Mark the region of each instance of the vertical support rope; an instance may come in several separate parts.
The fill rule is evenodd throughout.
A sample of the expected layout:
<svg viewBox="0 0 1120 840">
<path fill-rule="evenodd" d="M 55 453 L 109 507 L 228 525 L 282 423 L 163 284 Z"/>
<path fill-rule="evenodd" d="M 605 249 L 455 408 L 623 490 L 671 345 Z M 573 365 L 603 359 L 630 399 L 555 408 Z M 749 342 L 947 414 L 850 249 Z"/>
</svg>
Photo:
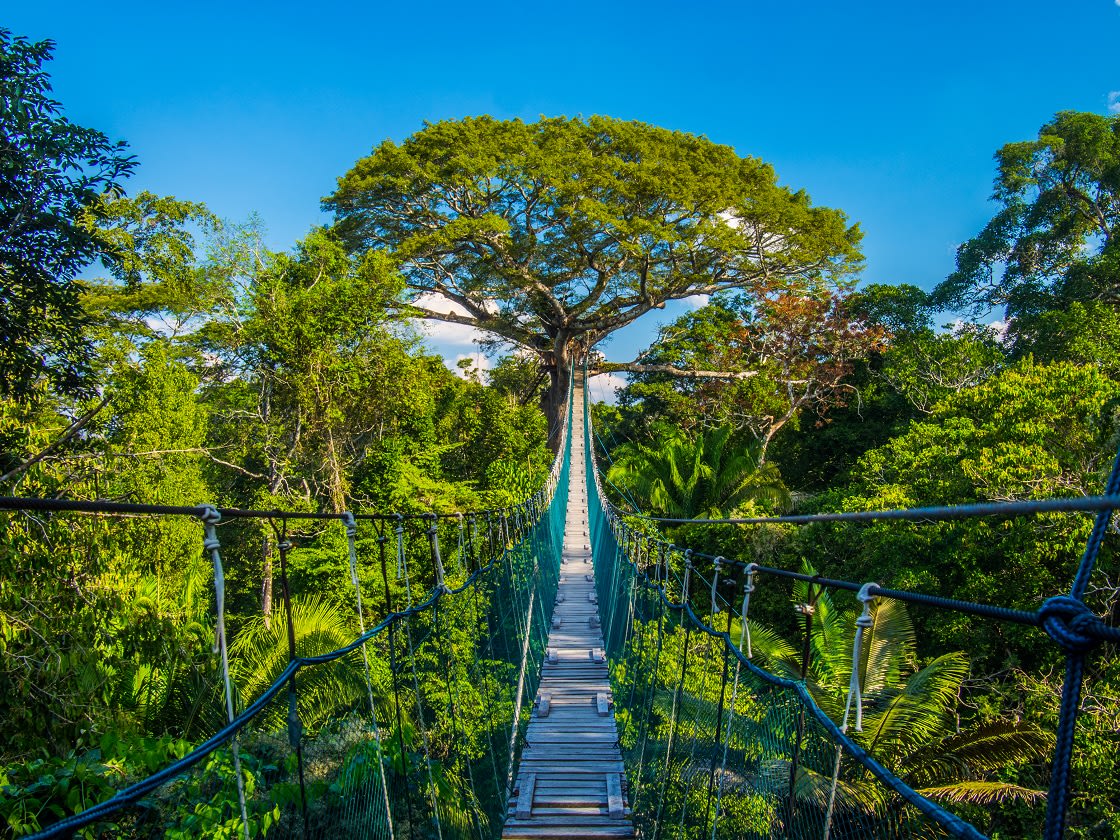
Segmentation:
<svg viewBox="0 0 1120 840">
<path fill-rule="evenodd" d="M 374 698 L 372 688 L 372 680 L 365 638 L 366 632 L 360 582 L 357 569 L 356 539 L 357 527 L 353 514 L 348 511 L 342 514 L 341 519 L 344 526 L 347 539 L 351 579 L 355 589 L 357 610 L 360 631 L 363 638 L 361 648 L 370 712 L 370 718 L 373 729 L 379 773 L 384 800 L 385 811 L 390 840 L 394 839 L 394 830 L 391 812 L 391 806 L 385 772 L 381 733 L 378 725 Z"/>
<path fill-rule="evenodd" d="M 309 837 L 309 825 L 302 743 L 303 728 L 298 709 L 298 693 L 296 675 L 294 671 L 289 679 L 288 710 L 287 721 L 290 746 L 296 751 L 304 835 Z M 287 628 L 289 664 L 296 659 L 296 643 L 287 570 L 287 557 L 293 546 L 287 536 L 287 521 L 281 517 L 281 528 L 277 528 L 273 521 L 272 525 L 276 534 L 281 563 L 281 576 Z"/>
<path fill-rule="evenodd" d="M 1078 634 L 1070 634 L 1063 619 L 1056 617 L 1052 620 L 1044 620 L 1044 628 L 1063 649 L 1066 655 L 1065 680 L 1063 686 L 1043 836 L 1048 840 L 1061 840 L 1065 833 L 1069 804 L 1070 771 L 1084 675 L 1084 662 L 1086 653 L 1095 642 L 1074 639 Z M 1097 514 L 1071 589 L 1069 598 L 1076 601 L 1076 606 L 1088 611 L 1081 600 L 1089 584 L 1098 555 L 1113 514 L 1113 510 L 1102 510 Z M 1120 451 L 1113 460 L 1105 491 L 1106 495 L 1120 494 Z"/>
<path fill-rule="evenodd" d="M 796 799 L 796 784 L 806 726 L 806 716 L 804 704 L 800 704 L 794 753 L 791 764 L 788 792 L 785 833 L 789 836 L 793 836 L 793 823 L 797 814 Z M 806 602 L 796 606 L 795 610 L 804 616 L 804 636 L 800 672 L 800 680 L 803 684 L 807 677 L 811 652 L 811 643 L 813 620 L 817 600 L 823 592 L 823 587 L 814 588 L 815 584 L 810 582 L 807 587 L 807 595 Z"/>
<path fill-rule="evenodd" d="M 735 673 L 728 714 L 728 719 L 720 765 L 719 780 L 716 793 L 716 802 L 712 825 L 711 840 L 715 840 L 719 817 L 721 812 L 722 794 L 728 753 L 731 737 L 741 673 L 741 660 L 735 656 Z M 746 572 L 746 580 L 741 611 L 741 623 L 739 645 L 741 651 L 745 642 L 748 650 L 748 659 L 750 647 L 748 627 L 749 595 L 755 590 L 754 579 L 756 564 L 748 564 Z"/>
<path fill-rule="evenodd" d="M 753 659 L 753 653 L 749 625 L 749 611 L 750 597 L 756 588 L 754 581 L 758 567 L 758 563 L 749 563 L 746 568 L 746 583 L 744 589 L 744 597 L 742 602 L 741 619 L 740 650 L 742 650 L 745 642 L 745 654 L 748 659 Z"/>
<path fill-rule="evenodd" d="M 713 729 L 715 744 L 711 759 L 707 795 L 704 814 L 704 829 L 703 834 L 707 835 L 707 828 L 714 792 L 717 758 L 719 752 L 729 670 L 728 652 L 721 642 L 718 647 L 721 652 L 723 665 L 718 706 L 716 719 Z M 726 558 L 716 557 L 715 572 L 712 585 L 713 623 L 714 627 L 714 613 L 718 611 L 717 596 L 717 585 L 720 562 Z M 726 609 L 726 632 L 729 639 L 732 626 L 732 620 L 733 610 Z"/>
<path fill-rule="evenodd" d="M 406 747 L 404 737 L 396 647 L 397 619 L 389 622 L 389 667 L 395 706 L 399 753 L 401 765 L 401 775 L 407 775 Z M 379 556 L 385 595 L 386 615 L 393 614 L 392 603 L 387 565 L 387 555 L 386 546 L 389 540 L 384 531 L 384 524 L 378 523 L 379 534 L 378 538 Z M 413 829 L 413 809 L 411 787 L 407 782 L 404 786 L 407 819 L 410 833 Z"/>
<path fill-rule="evenodd" d="M 509 759 L 507 775 L 507 795 L 512 796 L 514 781 L 514 763 L 516 752 L 516 744 L 520 729 L 520 723 L 527 663 L 529 658 L 533 609 L 536 596 L 536 588 L 534 585 L 530 592 L 529 602 L 524 624 L 525 630 L 518 681 L 515 698 L 509 753 Z"/>
<path fill-rule="evenodd" d="M 445 583 L 445 571 L 441 560 L 438 530 L 439 514 L 431 513 L 425 516 L 430 519 L 431 523 L 427 531 L 429 539 L 437 592 L 444 593 L 449 591 Z"/>
<path fill-rule="evenodd" d="M 225 624 L 225 585 L 224 570 L 220 554 L 220 542 L 217 536 L 216 528 L 222 516 L 216 507 L 205 505 L 201 517 L 204 527 L 204 550 L 210 553 L 214 575 L 216 610 L 215 652 L 220 654 L 227 719 L 228 724 L 234 721 L 234 709 Z M 231 743 L 231 749 L 238 794 L 238 799 L 243 835 L 246 840 L 250 837 L 247 809 L 240 757 L 239 736 L 235 735 Z"/>
<path fill-rule="evenodd" d="M 458 520 L 456 560 L 458 571 L 462 574 L 464 570 L 464 565 L 463 558 L 466 542 L 464 516 L 461 512 L 456 514 Z"/>
<path fill-rule="evenodd" d="M 406 585 L 406 596 L 407 600 L 406 607 L 411 608 L 412 604 L 412 599 L 407 566 L 407 561 L 404 548 L 403 535 L 404 533 L 403 516 L 398 513 L 393 515 L 395 516 L 394 532 L 396 537 L 397 570 L 396 575 L 398 582 L 402 577 L 402 572 Z"/>
<path fill-rule="evenodd" d="M 856 710 L 855 731 L 862 732 L 862 699 L 860 674 L 862 662 L 862 638 L 865 630 L 873 626 L 873 619 L 871 615 L 871 604 L 877 599 L 872 590 L 879 585 L 873 582 L 862 585 L 856 597 L 862 604 L 862 614 L 857 618 L 853 643 L 852 666 L 843 719 L 840 728 L 841 733 L 847 734 L 851 708 L 854 700 Z M 843 752 L 843 743 L 837 743 L 836 751 L 826 814 L 823 840 L 829 840 L 830 835 L 840 768 Z"/>
</svg>

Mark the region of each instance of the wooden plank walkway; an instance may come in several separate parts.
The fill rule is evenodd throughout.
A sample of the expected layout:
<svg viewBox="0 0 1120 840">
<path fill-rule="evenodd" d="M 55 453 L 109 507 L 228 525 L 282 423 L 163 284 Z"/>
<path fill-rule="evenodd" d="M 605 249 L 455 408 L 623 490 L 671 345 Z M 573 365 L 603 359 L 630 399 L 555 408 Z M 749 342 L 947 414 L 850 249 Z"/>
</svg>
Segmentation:
<svg viewBox="0 0 1120 840">
<path fill-rule="evenodd" d="M 634 832 L 626 799 L 626 782 L 619 746 L 597 601 L 588 529 L 582 383 L 575 384 L 572 426 L 571 468 L 559 588 L 542 676 L 502 837 L 507 838 L 633 838 Z"/>
</svg>

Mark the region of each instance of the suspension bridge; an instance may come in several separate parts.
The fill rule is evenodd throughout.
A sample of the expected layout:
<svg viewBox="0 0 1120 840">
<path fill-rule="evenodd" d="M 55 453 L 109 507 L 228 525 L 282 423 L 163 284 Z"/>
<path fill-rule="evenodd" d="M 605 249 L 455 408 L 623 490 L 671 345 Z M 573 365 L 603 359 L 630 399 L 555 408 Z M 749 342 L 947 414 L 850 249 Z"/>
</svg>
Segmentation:
<svg viewBox="0 0 1120 840">
<path fill-rule="evenodd" d="M 456 515 L 319 514 L 37 499 L 0 498 L 0 509 L 40 513 L 194 517 L 200 521 L 214 574 L 216 652 L 225 725 L 181 759 L 79 813 L 44 827 L 34 837 L 252 837 L 459 838 L 542 837 L 754 838 L 985 837 L 970 823 L 912 788 L 852 738 L 864 710 L 859 667 L 863 622 L 846 648 L 855 663 L 841 720 L 825 715 L 802 679 L 783 678 L 758 666 L 751 655 L 749 598 L 765 578 L 803 586 L 807 658 L 814 606 L 825 593 L 854 593 L 865 607 L 882 598 L 1033 627 L 1060 647 L 1067 663 L 1043 836 L 1064 837 L 1069 803 L 1071 758 L 1085 661 L 1095 645 L 1120 642 L 1120 631 L 1094 615 L 1083 601 L 1112 512 L 1120 505 L 1120 468 L 1115 464 L 1103 495 L 1081 499 L 740 520 L 742 524 L 896 520 L 921 521 L 1082 511 L 1096 516 L 1070 593 L 1025 611 L 823 577 L 690 551 L 649 535 L 608 505 L 601 490 L 581 376 L 571 386 L 568 421 L 549 480 L 531 499 L 507 509 Z M 254 516 L 271 521 L 278 539 L 288 658 L 264 689 L 249 697 L 240 693 L 236 645 L 227 644 L 222 527 Z M 334 651 L 308 651 L 294 633 L 286 563 L 303 520 L 335 521 L 345 531 L 358 637 Z"/>
</svg>

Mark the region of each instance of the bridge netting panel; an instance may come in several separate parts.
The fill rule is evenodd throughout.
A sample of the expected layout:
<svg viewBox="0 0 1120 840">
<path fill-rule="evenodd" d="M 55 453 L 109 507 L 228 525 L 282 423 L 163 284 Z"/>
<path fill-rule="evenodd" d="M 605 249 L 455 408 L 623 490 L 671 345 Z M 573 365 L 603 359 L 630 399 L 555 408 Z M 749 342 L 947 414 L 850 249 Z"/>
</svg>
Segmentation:
<svg viewBox="0 0 1120 840">
<path fill-rule="evenodd" d="M 744 579 L 731 577 L 713 581 L 710 568 L 703 578 L 685 549 L 654 545 L 605 505 L 596 470 L 588 470 L 590 528 L 606 641 L 635 827 L 646 838 L 819 838 L 823 839 L 983 837 L 976 829 L 913 792 L 867 755 L 813 703 L 803 684 L 776 677 L 757 667 L 739 648 Z M 587 452 L 593 452 L 589 416 Z"/>
<path fill-rule="evenodd" d="M 546 486 L 523 504 L 469 517 L 417 517 L 350 522 L 349 541 L 372 549 L 356 558 L 367 617 L 376 616 L 362 635 L 341 649 L 304 634 L 287 649 L 288 623 L 282 601 L 273 618 L 274 647 L 245 644 L 235 634 L 229 648 L 236 719 L 182 759 L 94 807 L 45 828 L 33 837 L 195 838 L 439 838 L 488 838 L 500 836 L 516 765 L 537 687 L 558 580 L 569 469 L 566 440 Z M 255 672 L 273 675 L 254 686 L 243 675 Z M 286 533 L 281 533 L 280 555 L 292 549 Z"/>
</svg>

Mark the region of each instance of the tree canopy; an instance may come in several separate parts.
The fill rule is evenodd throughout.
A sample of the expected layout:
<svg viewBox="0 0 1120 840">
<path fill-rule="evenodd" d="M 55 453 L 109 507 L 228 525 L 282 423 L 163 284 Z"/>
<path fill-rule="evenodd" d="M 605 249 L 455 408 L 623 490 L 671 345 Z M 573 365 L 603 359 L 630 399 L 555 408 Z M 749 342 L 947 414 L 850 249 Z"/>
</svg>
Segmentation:
<svg viewBox="0 0 1120 840">
<path fill-rule="evenodd" d="M 957 269 L 934 292 L 936 304 L 983 311 L 1005 306 L 1013 317 L 1053 308 L 1063 300 L 1120 300 L 1120 251 L 1116 242 L 1120 226 L 1120 116 L 1062 111 L 1040 129 L 1037 140 L 1008 143 L 995 153 L 998 169 L 993 197 L 1002 207 L 979 234 L 958 248 Z"/>
<path fill-rule="evenodd" d="M 386 140 L 353 166 L 324 205 L 336 213 L 338 232 L 352 249 L 383 248 L 391 252 L 409 288 L 412 315 L 473 326 L 504 342 L 535 352 L 553 378 L 548 400 L 554 426 L 568 370 L 593 344 L 667 301 L 732 289 L 759 295 L 776 289 L 824 285 L 858 264 L 860 232 L 840 211 L 813 206 L 807 194 L 780 186 L 771 166 L 702 137 L 607 117 L 542 119 L 534 124 L 480 117 L 430 124 L 400 144 Z"/>
<path fill-rule="evenodd" d="M 63 116 L 61 105 L 50 97 L 51 85 L 43 65 L 52 57 L 53 41 L 30 42 L 0 27 L 0 396 L 27 396 L 44 375 L 59 389 L 73 393 L 80 389 L 89 375 L 92 349 L 83 329 L 87 321 L 73 279 L 101 253 L 95 234 L 83 220 L 104 193 L 115 193 L 136 164 L 121 142 L 113 143 L 100 131 L 75 125 Z"/>
</svg>

